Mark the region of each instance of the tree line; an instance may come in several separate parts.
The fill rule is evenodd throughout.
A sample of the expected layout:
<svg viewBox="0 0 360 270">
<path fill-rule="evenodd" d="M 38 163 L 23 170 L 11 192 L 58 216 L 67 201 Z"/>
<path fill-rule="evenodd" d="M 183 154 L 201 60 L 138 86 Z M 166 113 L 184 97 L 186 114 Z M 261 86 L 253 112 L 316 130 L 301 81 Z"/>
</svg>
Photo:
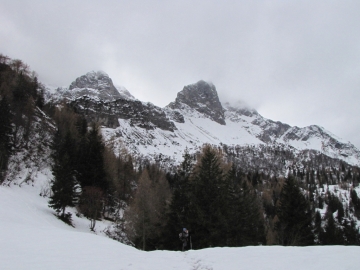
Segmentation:
<svg viewBox="0 0 360 270">
<path fill-rule="evenodd" d="M 43 89 L 42 85 L 38 82 L 36 73 L 31 71 L 28 65 L 18 59 L 11 59 L 4 55 L 0 54 L 0 184 L 6 177 L 8 163 L 10 156 L 23 149 L 29 147 L 30 138 L 32 135 L 34 121 L 38 109 L 43 107 L 44 103 Z"/>
</svg>

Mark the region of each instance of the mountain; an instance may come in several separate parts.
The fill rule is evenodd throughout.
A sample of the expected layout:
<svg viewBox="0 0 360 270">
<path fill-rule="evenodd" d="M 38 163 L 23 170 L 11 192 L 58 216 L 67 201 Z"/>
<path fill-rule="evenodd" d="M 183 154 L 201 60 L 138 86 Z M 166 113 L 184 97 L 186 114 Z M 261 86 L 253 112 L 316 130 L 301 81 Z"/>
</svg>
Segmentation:
<svg viewBox="0 0 360 270">
<path fill-rule="evenodd" d="M 328 131 L 324 128 L 316 125 L 313 125 L 302 128 L 296 127 L 297 126 L 291 127 L 290 125 L 266 119 L 253 109 L 248 109 L 240 107 L 232 107 L 228 104 L 225 104 L 227 119 L 232 122 L 247 123 L 247 126 L 243 127 L 263 142 L 268 144 L 275 143 L 290 146 L 298 150 L 314 150 L 333 158 L 341 159 L 351 164 L 359 166 L 360 162 L 360 151 L 352 144 L 340 138 Z"/>
<path fill-rule="evenodd" d="M 181 111 L 184 107 L 184 104 L 188 106 L 212 120 L 222 125 L 226 125 L 224 114 L 224 109 L 221 104 L 217 94 L 216 87 L 214 85 L 201 80 L 201 81 L 191 85 L 185 86 L 183 90 L 179 92 L 175 101 L 167 106 L 173 109 L 177 109 Z"/>
<path fill-rule="evenodd" d="M 112 81 L 106 73 L 97 71 L 88 73 L 78 78 L 67 88 L 58 88 L 51 101 L 56 102 L 65 100 L 80 113 L 84 114 L 90 121 L 100 122 L 103 126 L 102 130 L 107 142 L 112 144 L 116 153 L 121 147 L 125 147 L 137 157 L 145 157 L 151 160 L 169 164 L 178 164 L 182 159 L 182 155 L 185 148 L 194 154 L 206 143 L 217 145 L 225 149 L 227 154 L 233 158 L 240 159 L 239 152 L 243 155 L 250 146 L 263 161 L 257 168 L 266 167 L 270 162 L 270 157 L 274 160 L 280 151 L 284 156 L 280 158 L 284 164 L 281 169 L 284 173 L 287 165 L 297 165 L 312 156 L 321 156 L 327 159 L 340 160 L 356 166 L 360 166 L 360 151 L 352 144 L 343 140 L 320 126 L 314 125 L 302 128 L 271 120 L 264 117 L 255 110 L 247 107 L 240 103 L 230 104 L 220 102 L 216 88 L 212 83 L 201 81 L 185 86 L 177 95 L 176 100 L 163 108 L 156 106 L 151 103 L 137 100 L 124 88 L 121 92 L 114 87 Z M 267 154 L 262 153 L 266 147 Z"/>
<path fill-rule="evenodd" d="M 111 87 L 104 87 L 104 79 L 111 86 L 110 80 L 102 78 L 89 75 L 73 88 L 59 88 L 54 95 L 49 95 L 48 102 L 62 102 L 58 110 L 43 104 L 41 96 L 44 89 L 36 80 L 20 72 L 12 71 L 0 62 L 0 73 L 3 85 L 1 95 L 1 108 L 3 113 L 9 107 L 12 130 L 5 134 L 11 138 L 11 149 L 6 170 L 0 172 L 4 177 L 0 185 L 0 216 L 1 260 L 4 269 L 26 269 L 79 268 L 98 269 L 100 265 L 108 269 L 116 269 L 125 264 L 137 269 L 161 268 L 165 260 L 172 263 L 172 269 L 238 269 L 239 262 L 251 269 L 264 269 L 264 260 L 253 260 L 252 253 L 272 261 L 272 269 L 288 268 L 293 262 L 311 254 L 312 258 L 300 264 L 299 268 L 320 269 L 330 265 L 337 268 L 341 265 L 349 268 L 356 260 L 357 247 L 309 247 L 300 249 L 296 247 L 236 247 L 209 248 L 184 252 L 164 251 L 144 252 L 103 237 L 107 236 L 131 244 L 123 230 L 125 199 L 118 191 L 125 193 L 125 187 L 115 188 L 124 182 L 125 164 L 132 166 L 132 157 L 124 163 L 109 153 L 106 165 L 109 178 L 114 184 L 110 200 L 98 197 L 104 215 L 98 216 L 95 230 L 89 230 L 88 215 L 82 212 L 81 204 L 76 207 L 66 207 L 66 215 L 71 217 L 71 226 L 62 222 L 54 209 L 49 208 L 49 198 L 54 192 L 53 185 L 56 180 L 54 166 L 58 164 L 56 157 L 57 130 L 66 132 L 67 141 L 71 134 L 87 130 L 82 119 L 69 110 L 64 110 L 64 101 L 91 120 L 102 122 L 107 144 L 117 151 L 122 144 L 138 152 L 138 157 L 142 156 L 138 150 L 142 149 L 149 157 L 166 164 L 179 162 L 178 156 L 171 161 L 172 151 L 193 145 L 193 153 L 205 142 L 216 144 L 233 160 L 248 165 L 263 169 L 285 168 L 292 162 L 315 166 L 318 160 L 322 166 L 331 166 L 331 162 L 340 162 L 337 167 L 314 170 L 301 170 L 296 172 L 300 185 L 317 214 L 314 220 L 319 237 L 325 232 L 331 235 L 330 217 L 337 220 L 336 229 L 342 231 L 343 243 L 350 245 L 360 244 L 357 229 L 360 205 L 359 194 L 359 168 L 352 168 L 343 162 L 325 155 L 316 150 L 296 148 L 285 142 L 294 142 L 315 140 L 328 140 L 328 145 L 322 144 L 323 149 L 329 148 L 342 149 L 341 140 L 318 126 L 299 129 L 263 118 L 255 110 L 247 108 L 240 104 L 222 106 L 217 96 L 215 86 L 202 82 L 184 88 L 184 92 L 191 90 L 187 98 L 180 92 L 175 102 L 164 108 L 157 107 L 150 103 L 141 102 L 118 90 L 121 97 L 113 98 L 110 93 Z M 240 188 L 236 197 L 246 193 L 258 195 L 265 210 L 261 212 L 267 225 L 275 222 L 282 178 L 265 176 L 258 180 L 259 172 L 249 172 L 244 181 L 251 181 L 258 189 L 245 190 Z M 67 148 L 62 148 L 65 164 L 75 164 L 83 160 L 89 161 L 81 150 L 72 156 L 74 144 L 66 144 Z M 139 185 L 141 176 L 137 177 L 127 168 L 130 190 Z M 164 175 L 155 164 L 152 170 L 155 181 Z M 200 242 L 195 229 L 192 240 L 195 250 Z M 73 172 L 64 171 L 67 179 L 79 176 L 79 171 Z M 151 193 L 161 197 L 164 183 L 159 181 L 157 193 Z M 169 211 L 153 211 L 165 219 Z M 343 256 L 328 258 L 329 251 L 339 253 Z M 92 89 L 89 93 L 77 94 L 78 89 Z M 244 212 L 239 212 L 235 219 L 244 219 Z M 267 244 L 275 243 L 271 233 Z M 335 245 L 339 243 L 325 242 L 323 237 L 320 243 Z M 211 203 L 214 198 L 210 196 L 203 201 Z M 163 205 L 168 205 L 168 197 L 164 196 Z M 169 173 L 168 183 L 176 178 Z M 276 259 L 284 256 L 287 251 L 286 261 Z M 314 264 L 313 260 L 320 260 L 322 265 Z M 71 123 L 72 131 L 63 123 Z M 6 98 L 8 94 L 12 97 L 7 104 Z M 133 260 L 141 256 L 146 260 Z M 85 141 L 82 136 L 79 146 Z M 2 121 L 2 132 L 6 121 Z M 86 191 L 86 186 L 82 191 L 82 197 Z M 152 206 L 158 204 L 151 199 Z M 254 209 L 247 202 L 248 209 Z M 152 226 L 152 232 L 159 227 Z M 107 256 L 106 264 L 102 259 Z M 61 119 L 57 113 L 63 113 Z M 225 220 L 221 224 L 230 224 Z M 317 144 L 311 141 L 310 146 Z"/>
<path fill-rule="evenodd" d="M 121 98 L 124 99 L 134 99 L 134 98 L 125 87 L 115 87 L 110 77 L 105 72 L 101 71 L 91 71 L 77 78 L 72 82 L 68 88 L 58 88 L 52 98 L 55 100 L 58 100 L 63 98 L 70 99 L 75 99 L 80 97 L 87 96 L 100 101 L 113 101 Z"/>
</svg>

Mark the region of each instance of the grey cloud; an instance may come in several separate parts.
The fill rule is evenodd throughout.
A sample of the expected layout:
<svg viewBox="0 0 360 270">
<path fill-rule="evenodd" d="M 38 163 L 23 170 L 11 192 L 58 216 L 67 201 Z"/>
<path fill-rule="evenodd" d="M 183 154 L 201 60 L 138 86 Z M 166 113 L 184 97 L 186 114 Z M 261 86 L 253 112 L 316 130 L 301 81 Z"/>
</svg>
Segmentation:
<svg viewBox="0 0 360 270">
<path fill-rule="evenodd" d="M 357 13 L 360 9 L 360 2 L 356 1 L 217 1 L 213 0 L 193 1 L 142 1 L 96 0 L 82 1 L 44 1 L 40 0 L 16 1 L 0 0 L 0 52 L 25 61 L 39 74 L 41 81 L 57 85 L 68 85 L 77 77 L 91 70 L 103 70 L 111 76 L 115 84 L 124 86 L 137 98 L 163 106 L 174 100 L 177 92 L 187 85 L 201 79 L 214 82 L 222 101 L 240 99 L 257 109 L 266 117 L 295 125 L 318 124 L 360 147 L 358 116 L 360 109 L 357 105 L 360 95 L 359 87 L 360 57 L 360 18 Z"/>
</svg>

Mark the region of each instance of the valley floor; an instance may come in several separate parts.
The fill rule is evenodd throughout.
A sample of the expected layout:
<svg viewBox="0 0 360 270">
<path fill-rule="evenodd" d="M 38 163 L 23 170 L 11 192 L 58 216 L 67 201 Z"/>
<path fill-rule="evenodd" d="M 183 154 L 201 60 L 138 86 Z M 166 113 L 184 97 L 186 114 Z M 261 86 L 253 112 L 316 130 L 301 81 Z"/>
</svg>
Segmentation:
<svg viewBox="0 0 360 270">
<path fill-rule="evenodd" d="M 196 270 L 205 269 L 210 270 L 252 269 L 297 270 L 304 269 L 308 270 L 317 269 L 360 269 L 360 247 L 331 246 L 321 247 L 295 247 L 265 246 L 234 248 L 212 248 L 201 250 L 193 250 L 185 252 L 161 251 L 144 252 L 105 237 L 100 231 L 106 227 L 106 223 L 99 223 L 96 228 L 98 236 L 88 230 L 89 220 L 74 217 L 75 229 L 61 222 L 53 215 L 54 211 L 47 206 L 47 199 L 38 195 L 44 187 L 45 181 L 43 185 L 25 185 L 0 186 L 0 269 L 7 269 L 125 269 L 163 269 Z M 174 236 L 174 241 L 179 240 Z"/>
</svg>

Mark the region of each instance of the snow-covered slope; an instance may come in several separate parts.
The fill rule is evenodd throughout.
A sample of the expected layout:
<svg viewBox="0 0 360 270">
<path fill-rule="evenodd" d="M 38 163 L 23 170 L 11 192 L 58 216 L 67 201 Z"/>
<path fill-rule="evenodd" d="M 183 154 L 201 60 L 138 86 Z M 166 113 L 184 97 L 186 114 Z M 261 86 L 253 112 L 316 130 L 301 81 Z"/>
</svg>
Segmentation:
<svg viewBox="0 0 360 270">
<path fill-rule="evenodd" d="M 161 128 L 147 129 L 137 126 L 131 125 L 131 120 L 118 118 L 119 125 L 116 129 L 108 128 L 104 128 L 103 132 L 108 141 L 115 138 L 119 138 L 118 142 L 130 149 L 134 154 L 141 154 L 155 160 L 162 156 L 164 158 L 169 156 L 173 162 L 181 161 L 183 152 L 187 147 L 190 152 L 194 152 L 200 149 L 204 143 L 208 143 L 216 145 L 222 144 L 234 145 L 263 144 L 263 142 L 249 133 L 242 125 L 231 122 L 226 125 L 222 125 L 204 116 L 185 104 L 181 111 L 183 114 L 184 123 L 175 123 L 176 128 L 174 131 L 159 129 Z"/>
<path fill-rule="evenodd" d="M 233 107 L 228 104 L 225 104 L 226 112 L 225 111 L 226 123 L 235 122 L 242 126 L 251 134 L 265 143 L 270 144 L 275 143 L 290 146 L 298 150 L 315 150 L 330 157 L 343 160 L 350 164 L 360 166 L 360 151 L 352 144 L 333 134 L 322 127 L 316 125 L 312 125 L 304 128 L 295 127 L 279 122 L 275 122 L 262 116 L 254 110 L 245 108 L 240 105 L 239 107 Z"/>
<path fill-rule="evenodd" d="M 358 255 L 360 251 L 360 247 L 349 246 L 305 247 L 294 247 L 264 246 L 235 248 L 212 248 L 201 250 L 192 250 L 184 252 L 166 251 L 160 251 L 144 252 L 102 236 L 100 232 L 101 225 L 96 227 L 99 235 L 96 235 L 87 228 L 89 222 L 85 219 L 80 219 L 73 215 L 75 228 L 68 226 L 54 216 L 54 211 L 47 207 L 47 199 L 38 195 L 46 181 L 47 175 L 39 174 L 34 186 L 30 185 L 16 186 L 0 186 L 0 268 L 5 270 L 38 269 L 127 269 L 141 270 L 148 269 L 174 269 L 184 270 L 205 269 L 209 270 L 236 269 L 267 269 L 271 270 L 306 269 L 310 270 L 321 269 L 359 269 Z"/>
<path fill-rule="evenodd" d="M 65 91 L 59 89 L 53 101 L 58 101 L 63 97 L 79 112 L 84 114 L 91 121 L 98 121 L 104 126 L 103 130 L 107 141 L 111 141 L 115 147 L 122 145 L 130 149 L 133 154 L 146 156 L 154 160 L 165 160 L 177 163 L 181 160 L 182 154 L 186 147 L 192 152 L 196 151 L 205 143 L 221 146 L 252 146 L 257 147 L 264 145 L 276 147 L 280 145 L 298 152 L 309 150 L 313 150 L 328 157 L 343 160 L 352 165 L 360 166 L 360 152 L 354 145 L 339 138 L 323 128 L 315 125 L 303 128 L 295 127 L 279 122 L 264 118 L 256 110 L 248 108 L 240 104 L 231 105 L 227 103 L 222 105 L 218 97 L 216 88 L 213 84 L 202 81 L 186 86 L 178 94 L 174 102 L 163 108 L 134 99 L 128 91 L 114 92 L 111 80 L 106 74 L 92 72 L 78 78 Z"/>
</svg>

